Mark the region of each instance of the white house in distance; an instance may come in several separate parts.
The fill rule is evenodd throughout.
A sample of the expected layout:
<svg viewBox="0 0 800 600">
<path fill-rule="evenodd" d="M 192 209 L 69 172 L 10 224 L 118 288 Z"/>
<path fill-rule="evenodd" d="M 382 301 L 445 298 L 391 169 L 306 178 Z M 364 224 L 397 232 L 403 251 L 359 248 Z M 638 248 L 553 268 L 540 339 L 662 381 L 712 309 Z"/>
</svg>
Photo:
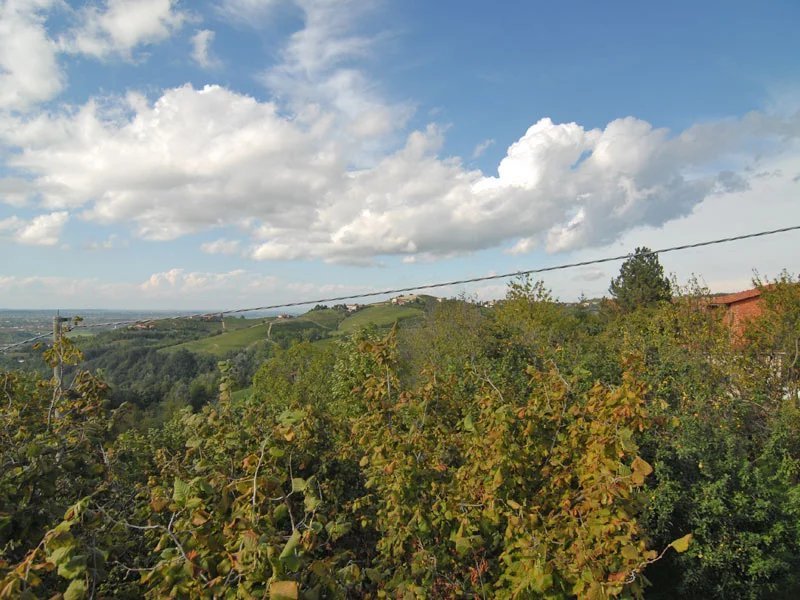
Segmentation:
<svg viewBox="0 0 800 600">
<path fill-rule="evenodd" d="M 391 299 L 391 305 L 402 305 L 417 301 L 419 298 L 419 296 L 415 294 L 411 294 L 409 295 L 403 295 L 395 297 Z"/>
</svg>

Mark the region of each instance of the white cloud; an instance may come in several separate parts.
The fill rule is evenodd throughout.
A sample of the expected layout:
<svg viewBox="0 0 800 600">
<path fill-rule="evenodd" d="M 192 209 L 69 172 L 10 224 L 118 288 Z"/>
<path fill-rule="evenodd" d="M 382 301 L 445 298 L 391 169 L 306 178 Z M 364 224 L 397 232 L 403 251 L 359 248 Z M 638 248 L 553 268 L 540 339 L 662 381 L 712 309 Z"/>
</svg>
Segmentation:
<svg viewBox="0 0 800 600">
<path fill-rule="evenodd" d="M 63 51 L 88 55 L 101 59 L 117 54 L 130 59 L 133 50 L 138 46 L 161 42 L 180 29 L 189 18 L 189 14 L 177 8 L 178 0 L 106 0 L 104 7 L 88 6 L 79 11 L 81 25 L 64 35 L 60 40 L 60 45 Z"/>
<path fill-rule="evenodd" d="M 333 284 L 281 279 L 274 276 L 252 271 L 238 270 L 218 272 L 207 272 L 174 268 L 155 273 L 143 281 L 137 282 L 100 280 L 94 277 L 58 276 L 0 276 L 0 307 L 52 308 L 53 299 L 73 307 L 90 307 L 176 310 L 180 312 L 235 309 L 272 304 L 371 291 L 375 288 L 356 285 Z"/>
<path fill-rule="evenodd" d="M 472 153 L 472 158 L 476 159 L 482 156 L 486 151 L 489 148 L 495 144 L 495 139 L 487 139 L 477 144 Z"/>
<path fill-rule="evenodd" d="M 31 193 L 31 189 L 30 182 L 25 180 L 11 177 L 13 178 L 0 178 L 0 203 L 4 203 L 11 206 L 18 207 L 24 206 L 28 203 Z"/>
<path fill-rule="evenodd" d="M 55 0 L 0 0 L 0 110 L 27 110 L 37 103 L 49 100 L 56 96 L 64 87 L 64 78 L 57 63 L 55 46 L 49 38 L 45 29 L 45 11 L 53 5 Z"/>
<path fill-rule="evenodd" d="M 229 287 L 232 282 L 242 281 L 247 274 L 243 269 L 220 273 L 196 272 L 188 272 L 179 268 L 174 268 L 168 271 L 153 274 L 150 278 L 139 286 L 140 290 L 150 293 L 187 293 L 209 292 Z"/>
<path fill-rule="evenodd" d="M 252 26 L 256 25 L 264 19 L 271 9 L 282 2 L 284 0 L 222 0 L 217 6 L 217 12 L 224 18 L 238 24 L 246 24 Z"/>
<path fill-rule="evenodd" d="M 211 242 L 205 243 L 201 245 L 202 251 L 209 254 L 220 254 L 231 255 L 235 254 L 239 251 L 240 243 L 238 240 L 229 240 L 222 238 Z"/>
<path fill-rule="evenodd" d="M 282 62 L 264 74 L 263 80 L 272 94 L 291 108 L 300 122 L 325 122 L 341 141 L 349 144 L 348 161 L 355 165 L 366 165 L 374 163 L 376 156 L 401 140 L 397 136 L 413 113 L 413 108 L 409 104 L 387 102 L 380 95 L 374 83 L 357 65 L 375 51 L 376 37 L 354 33 L 355 28 L 377 4 L 375 0 L 294 0 L 294 4 L 302 11 L 304 27 L 292 34 L 282 53 Z"/>
<path fill-rule="evenodd" d="M 233 309 L 285 302 L 297 301 L 301 299 L 312 300 L 321 296 L 334 296 L 362 292 L 369 289 L 364 286 L 340 284 L 329 284 L 316 282 L 283 280 L 277 277 L 240 269 L 224 272 L 210 272 L 190 271 L 180 268 L 175 268 L 152 274 L 147 280 L 137 285 L 132 292 L 133 297 L 141 298 L 145 305 L 156 300 L 162 302 L 172 300 L 175 305 L 197 306 L 198 298 L 203 298 L 204 306 L 211 306 L 224 309 Z"/>
<path fill-rule="evenodd" d="M 0 231 L 10 231 L 13 239 L 19 243 L 27 245 L 52 246 L 58 243 L 62 230 L 69 218 L 68 212 L 61 211 L 37 216 L 30 220 L 21 219 L 15 216 L 0 220 Z"/>
<path fill-rule="evenodd" d="M 121 248 L 123 247 L 127 247 L 128 243 L 124 240 L 120 240 L 118 234 L 110 234 L 105 240 L 88 242 L 84 247 L 89 250 L 95 251 L 100 250 L 108 250 Z"/>
<path fill-rule="evenodd" d="M 204 68 L 212 68 L 220 65 L 220 61 L 211 54 L 211 45 L 215 37 L 215 32 L 207 29 L 198 30 L 192 38 L 192 57 L 197 64 Z"/>
<path fill-rule="evenodd" d="M 261 260 L 320 258 L 329 261 L 367 264 L 382 255 L 441 257 L 503 245 L 524 253 L 544 245 L 553 252 L 607 244 L 626 231 L 643 225 L 658 226 L 688 214 L 708 198 L 746 189 L 749 166 L 756 173 L 765 170 L 750 158 L 756 146 L 762 161 L 771 156 L 799 156 L 796 138 L 800 132 L 800 115 L 785 118 L 754 113 L 741 118 L 705 123 L 675 134 L 631 117 L 610 122 L 604 129 L 586 129 L 575 123 L 558 124 L 542 118 L 509 148 L 494 177 L 464 167 L 460 159 L 438 157 L 444 134 L 435 126 L 411 134 L 399 149 L 382 153 L 373 165 L 355 170 L 350 166 L 352 153 L 369 146 L 369 139 L 354 147 L 354 139 L 343 139 L 326 112 L 302 119 L 284 115 L 274 103 L 262 102 L 214 85 L 199 90 L 187 86 L 168 90 L 153 104 L 136 95 L 119 100 L 117 105 L 89 103 L 78 109 L 30 118 L 0 118 L 0 139 L 19 149 L 8 161 L 51 209 L 83 208 L 82 217 L 103 223 L 132 223 L 138 236 L 166 241 L 194 232 L 233 225 L 252 237 L 251 257 Z M 797 166 L 783 168 L 782 173 L 796 174 Z"/>
</svg>

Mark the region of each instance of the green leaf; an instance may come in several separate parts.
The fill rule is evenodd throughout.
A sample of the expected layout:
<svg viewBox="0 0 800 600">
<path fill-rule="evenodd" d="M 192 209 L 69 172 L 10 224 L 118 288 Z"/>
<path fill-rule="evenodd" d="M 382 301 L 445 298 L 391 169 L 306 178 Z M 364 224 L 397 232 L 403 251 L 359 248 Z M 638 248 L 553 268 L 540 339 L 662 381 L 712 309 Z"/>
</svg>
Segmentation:
<svg viewBox="0 0 800 600">
<path fill-rule="evenodd" d="M 75 555 L 69 559 L 69 560 L 58 565 L 58 575 L 66 579 L 74 579 L 82 575 L 86 569 L 86 555 Z"/>
<path fill-rule="evenodd" d="M 173 500 L 180 505 L 185 504 L 189 496 L 191 490 L 189 484 L 176 477 L 175 479 L 174 486 Z"/>
<path fill-rule="evenodd" d="M 458 554 L 463 556 L 472 550 L 480 546 L 483 542 L 482 537 L 478 535 L 462 536 L 459 528 L 459 532 L 451 536 L 451 538 L 454 543 L 456 551 Z"/>
<path fill-rule="evenodd" d="M 286 544 L 281 553 L 279 557 L 280 559 L 284 560 L 292 556 L 301 539 L 301 534 L 299 530 L 295 529 Z"/>
<path fill-rule="evenodd" d="M 306 416 L 304 411 L 298 410 L 293 411 L 291 410 L 287 410 L 280 414 L 277 419 L 281 425 L 288 426 L 296 424 L 303 420 Z"/>
<path fill-rule="evenodd" d="M 62 564 L 67 562 L 70 554 L 75 547 L 74 543 L 57 548 L 48 554 L 48 561 L 58 566 Z"/>
<path fill-rule="evenodd" d="M 276 523 L 288 517 L 289 513 L 288 508 L 285 504 L 278 504 L 273 510 L 273 519 Z"/>
<path fill-rule="evenodd" d="M 318 508 L 321 503 L 321 500 L 315 496 L 311 494 L 306 494 L 304 498 L 304 508 L 306 512 L 314 512 Z"/>
<path fill-rule="evenodd" d="M 307 488 L 307 483 L 305 479 L 301 478 L 292 478 L 292 492 L 302 492 Z"/>
<path fill-rule="evenodd" d="M 676 550 L 679 554 L 685 552 L 688 548 L 694 536 L 690 533 L 678 539 L 673 541 L 669 546 Z"/>
<path fill-rule="evenodd" d="M 65 591 L 63 595 L 64 600 L 81 600 L 85 598 L 87 594 L 87 587 L 86 582 L 82 579 L 77 579 L 72 581 Z"/>
<path fill-rule="evenodd" d="M 475 428 L 473 420 L 471 415 L 469 414 L 465 417 L 464 422 L 464 429 L 469 432 L 474 432 Z"/>
<path fill-rule="evenodd" d="M 351 528 L 351 524 L 342 522 L 329 522 L 325 527 L 331 539 L 331 540 L 335 541 L 341 537 L 349 532 Z"/>
</svg>

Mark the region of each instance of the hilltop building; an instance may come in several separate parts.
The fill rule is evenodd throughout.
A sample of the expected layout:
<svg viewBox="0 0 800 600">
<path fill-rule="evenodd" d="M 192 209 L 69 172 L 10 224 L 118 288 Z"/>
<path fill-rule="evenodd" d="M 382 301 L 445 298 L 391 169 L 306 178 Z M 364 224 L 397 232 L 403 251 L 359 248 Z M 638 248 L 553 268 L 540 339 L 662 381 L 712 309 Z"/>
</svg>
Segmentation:
<svg viewBox="0 0 800 600">
<path fill-rule="evenodd" d="M 391 304 L 399 306 L 414 302 L 419 300 L 419 296 L 415 294 L 408 295 L 403 295 L 395 297 L 391 299 Z"/>
</svg>

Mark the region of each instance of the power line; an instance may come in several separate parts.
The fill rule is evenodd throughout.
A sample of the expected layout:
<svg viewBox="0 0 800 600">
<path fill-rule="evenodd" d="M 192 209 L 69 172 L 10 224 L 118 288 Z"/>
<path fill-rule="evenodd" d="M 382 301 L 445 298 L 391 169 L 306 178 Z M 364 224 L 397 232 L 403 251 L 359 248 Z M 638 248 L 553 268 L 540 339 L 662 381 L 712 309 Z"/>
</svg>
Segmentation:
<svg viewBox="0 0 800 600">
<path fill-rule="evenodd" d="M 624 260 L 633 257 L 633 252 L 620 255 L 544 267 L 450 281 L 333 297 L 253 307 L 201 313 L 191 313 L 154 319 L 142 319 L 83 325 L 77 328 L 84 329 L 154 323 L 164 321 L 220 316 L 295 307 L 313 304 L 320 304 L 425 290 L 543 273 Z M 781 228 L 662 248 L 644 253 L 644 255 L 655 255 L 773 235 L 793 231 L 800 230 L 800 225 Z M 44 334 L 1 348 L 0 353 L 48 336 L 50 334 Z"/>
<path fill-rule="evenodd" d="M 44 334 L 38 335 L 16 343 L 5 346 L 0 348 L 0 352 L 4 352 L 14 348 L 25 345 L 43 338 L 49 337 L 52 335 L 52 331 Z"/>
<path fill-rule="evenodd" d="M 558 265 L 458 280 L 357 294 L 257 307 L 213 312 L 197 316 L 225 315 L 293 307 L 311 304 L 317 304 L 415 291 L 445 287 L 535 274 L 624 260 L 633 257 L 633 252 L 627 254 Z M 796 230 L 800 230 L 800 225 L 717 239 L 713 240 L 669 247 L 651 251 L 643 254 L 653 255 L 725 243 L 777 234 Z"/>
</svg>

